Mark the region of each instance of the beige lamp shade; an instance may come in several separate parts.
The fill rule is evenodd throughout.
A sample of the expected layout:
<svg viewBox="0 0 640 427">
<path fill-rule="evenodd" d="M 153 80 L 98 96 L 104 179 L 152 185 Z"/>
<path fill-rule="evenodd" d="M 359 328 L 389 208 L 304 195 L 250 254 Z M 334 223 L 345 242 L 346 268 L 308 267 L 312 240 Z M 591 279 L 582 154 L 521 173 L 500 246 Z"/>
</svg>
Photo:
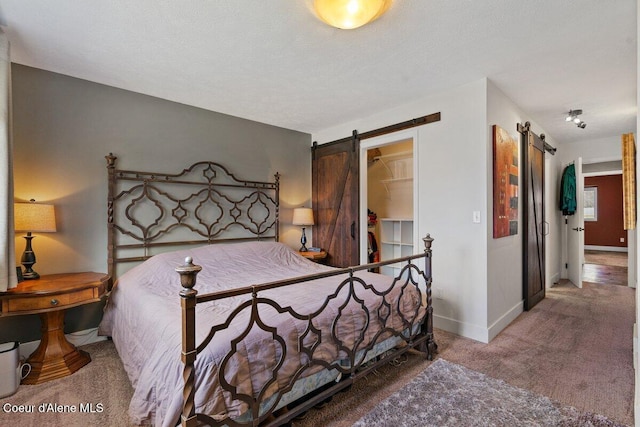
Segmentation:
<svg viewBox="0 0 640 427">
<path fill-rule="evenodd" d="M 295 208 L 293 212 L 293 218 L 292 225 L 314 225 L 313 212 L 312 208 Z"/>
<path fill-rule="evenodd" d="M 373 21 L 385 13 L 391 4 L 393 0 L 314 0 L 314 9 L 319 19 L 331 26 L 342 29 L 354 29 Z"/>
<path fill-rule="evenodd" d="M 22 232 L 56 232 L 56 227 L 54 205 L 48 204 L 40 204 L 33 202 L 27 203 L 14 203 L 15 231 Z"/>
</svg>

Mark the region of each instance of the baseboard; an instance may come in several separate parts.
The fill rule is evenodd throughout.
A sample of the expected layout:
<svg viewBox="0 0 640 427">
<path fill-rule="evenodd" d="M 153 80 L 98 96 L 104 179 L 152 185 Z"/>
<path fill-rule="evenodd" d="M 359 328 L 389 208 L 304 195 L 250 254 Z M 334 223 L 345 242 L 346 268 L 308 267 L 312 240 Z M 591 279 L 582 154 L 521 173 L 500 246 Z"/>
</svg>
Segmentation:
<svg viewBox="0 0 640 427">
<path fill-rule="evenodd" d="M 633 335 L 634 350 L 633 357 L 635 372 L 635 382 L 634 405 L 634 411 L 635 425 L 639 425 L 640 421 L 640 371 L 638 368 L 638 359 L 640 356 L 638 352 L 638 337 L 637 324 L 638 323 L 634 324 Z"/>
<path fill-rule="evenodd" d="M 559 282 L 561 278 L 560 273 L 557 273 L 550 277 L 550 281 L 546 285 L 547 288 L 553 287 L 555 284 L 559 283 Z"/>
<path fill-rule="evenodd" d="M 509 310 L 488 328 L 488 338 L 489 342 L 494 338 L 524 311 L 524 301 L 520 301 L 519 303 L 514 306 Z"/>
<path fill-rule="evenodd" d="M 106 340 L 106 337 L 98 335 L 98 328 L 93 328 L 71 333 L 65 335 L 66 339 L 72 344 L 76 346 L 80 346 Z M 39 344 L 40 340 L 23 343 L 20 343 L 20 349 L 19 351 L 20 357 L 25 359 L 35 351 Z"/>
<path fill-rule="evenodd" d="M 633 330 L 633 361 L 634 369 L 638 369 L 637 365 L 638 353 L 638 338 L 637 327 L 637 323 L 634 323 Z"/>
<path fill-rule="evenodd" d="M 586 250 L 609 251 L 612 252 L 628 252 L 628 247 L 603 246 L 589 245 L 585 245 L 584 248 Z"/>
<path fill-rule="evenodd" d="M 470 324 L 442 316 L 436 315 L 434 313 L 434 327 L 468 338 L 473 339 L 480 342 L 489 343 L 488 336 L 489 338 L 488 329 L 476 325 Z M 437 336 L 436 334 L 435 339 L 437 344 Z"/>
</svg>

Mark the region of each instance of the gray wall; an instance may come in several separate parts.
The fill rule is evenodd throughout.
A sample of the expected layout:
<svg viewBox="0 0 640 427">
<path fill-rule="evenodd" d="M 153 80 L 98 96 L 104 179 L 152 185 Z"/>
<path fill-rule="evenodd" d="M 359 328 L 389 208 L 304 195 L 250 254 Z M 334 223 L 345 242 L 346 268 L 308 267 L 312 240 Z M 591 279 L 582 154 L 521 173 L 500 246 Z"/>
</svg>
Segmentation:
<svg viewBox="0 0 640 427">
<path fill-rule="evenodd" d="M 13 64 L 12 71 L 15 198 L 18 202 L 32 199 L 55 204 L 58 232 L 49 234 L 41 233 L 32 241 L 38 262 L 33 268 L 41 274 L 81 271 L 106 272 L 106 214 L 107 176 L 104 156 L 112 151 L 118 158 L 117 168 L 139 170 L 160 170 L 168 173 L 177 172 L 197 161 L 208 160 L 220 163 L 241 179 L 271 181 L 276 172 L 281 173 L 281 241 L 294 247 L 299 245 L 299 230 L 291 225 L 291 208 L 310 204 L 311 186 L 311 172 L 310 135 L 159 99 L 29 67 Z M 15 340 L 24 342 L 39 339 L 39 320 L 36 315 L 0 319 L 0 342 Z M 96 327 L 101 317 L 101 304 L 70 309 L 66 316 L 66 332 Z M 20 233 L 16 238 L 16 252 L 18 260 L 24 248 L 24 241 Z"/>
</svg>

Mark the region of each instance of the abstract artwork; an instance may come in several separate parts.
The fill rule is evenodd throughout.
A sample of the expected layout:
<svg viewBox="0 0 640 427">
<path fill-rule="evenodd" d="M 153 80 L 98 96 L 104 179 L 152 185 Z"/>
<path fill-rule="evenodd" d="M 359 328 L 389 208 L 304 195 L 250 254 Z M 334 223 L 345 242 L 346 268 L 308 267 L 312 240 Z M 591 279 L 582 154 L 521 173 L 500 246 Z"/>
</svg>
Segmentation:
<svg viewBox="0 0 640 427">
<path fill-rule="evenodd" d="M 518 234 L 518 166 L 519 162 L 518 145 L 508 132 L 494 124 L 493 132 L 493 238 L 499 238 Z"/>
<path fill-rule="evenodd" d="M 636 166 L 636 154 L 634 137 L 634 133 L 622 134 L 622 158 L 623 180 L 623 212 L 624 230 L 631 230 L 635 229 L 636 221 L 636 178 L 635 174 Z"/>
</svg>

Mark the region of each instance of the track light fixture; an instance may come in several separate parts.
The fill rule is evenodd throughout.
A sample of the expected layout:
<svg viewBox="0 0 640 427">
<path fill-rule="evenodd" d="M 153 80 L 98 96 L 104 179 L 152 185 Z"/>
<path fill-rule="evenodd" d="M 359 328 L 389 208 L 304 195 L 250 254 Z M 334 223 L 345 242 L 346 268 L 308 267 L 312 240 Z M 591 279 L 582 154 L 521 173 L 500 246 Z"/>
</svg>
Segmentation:
<svg viewBox="0 0 640 427">
<path fill-rule="evenodd" d="M 586 127 L 586 123 L 581 120 L 578 116 L 582 114 L 582 110 L 581 109 L 577 109 L 575 110 L 570 110 L 567 114 L 566 118 L 565 119 L 567 122 L 571 122 L 575 123 L 577 127 L 583 129 Z"/>
</svg>

